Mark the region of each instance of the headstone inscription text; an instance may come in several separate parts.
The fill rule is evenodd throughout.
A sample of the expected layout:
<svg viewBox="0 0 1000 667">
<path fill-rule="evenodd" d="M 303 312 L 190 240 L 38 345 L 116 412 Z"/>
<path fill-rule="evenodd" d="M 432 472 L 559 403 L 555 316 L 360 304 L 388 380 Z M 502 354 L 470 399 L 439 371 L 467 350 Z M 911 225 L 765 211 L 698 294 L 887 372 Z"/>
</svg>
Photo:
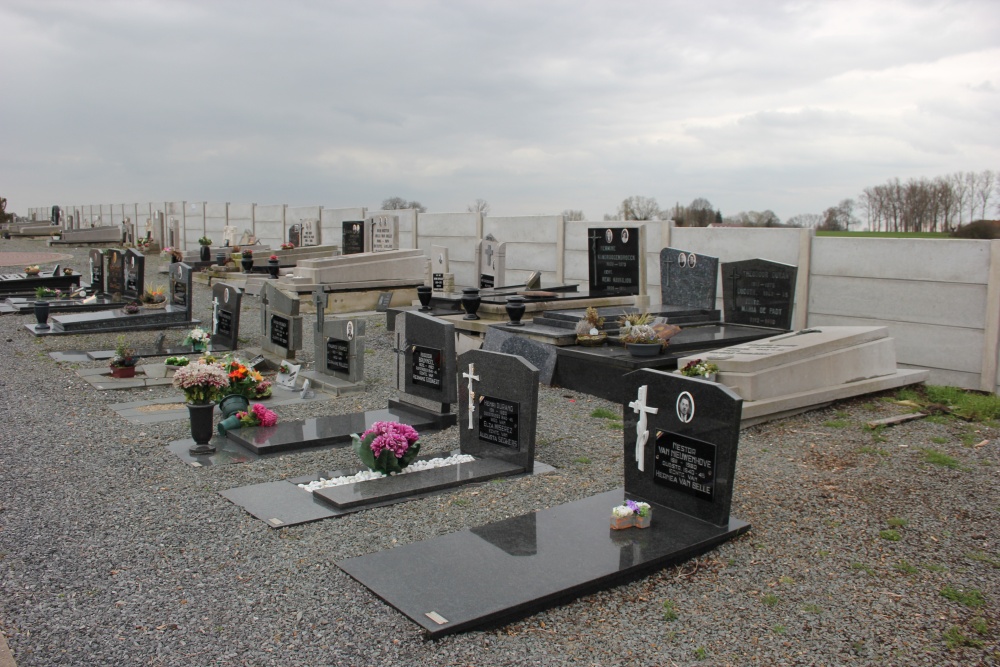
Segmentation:
<svg viewBox="0 0 1000 667">
<path fill-rule="evenodd" d="M 233 333 L 234 315 L 232 311 L 220 308 L 217 313 L 216 326 L 216 333 L 221 336 L 232 337 Z"/>
<path fill-rule="evenodd" d="M 272 315 L 270 325 L 270 339 L 273 344 L 285 348 L 289 347 L 289 340 L 290 324 L 288 319 L 277 315 Z"/>
<path fill-rule="evenodd" d="M 344 221 L 342 224 L 342 254 L 346 255 L 363 253 L 365 248 L 364 239 L 364 221 Z"/>
<path fill-rule="evenodd" d="M 350 373 L 350 344 L 348 341 L 335 339 L 327 339 L 326 352 L 326 367 L 330 372 Z"/>
<path fill-rule="evenodd" d="M 598 293 L 630 295 L 640 294 L 640 265 L 639 250 L 640 230 L 636 227 L 622 227 L 620 228 L 590 228 L 588 236 L 589 270 L 589 291 Z"/>
<path fill-rule="evenodd" d="M 441 386 L 442 357 L 440 349 L 420 346 L 414 346 L 412 358 L 412 381 L 416 384 L 437 388 Z"/>
<path fill-rule="evenodd" d="M 657 431 L 654 460 L 654 483 L 675 489 L 706 500 L 713 500 L 714 492 L 716 445 L 671 433 Z"/>
<path fill-rule="evenodd" d="M 499 445 L 516 449 L 518 448 L 518 420 L 519 404 L 513 401 L 487 396 L 480 396 L 479 407 L 478 436 L 481 440 Z"/>
<path fill-rule="evenodd" d="M 733 323 L 782 329 L 789 329 L 791 325 L 797 270 L 795 266 L 757 259 L 722 264 L 725 321 Z"/>
</svg>

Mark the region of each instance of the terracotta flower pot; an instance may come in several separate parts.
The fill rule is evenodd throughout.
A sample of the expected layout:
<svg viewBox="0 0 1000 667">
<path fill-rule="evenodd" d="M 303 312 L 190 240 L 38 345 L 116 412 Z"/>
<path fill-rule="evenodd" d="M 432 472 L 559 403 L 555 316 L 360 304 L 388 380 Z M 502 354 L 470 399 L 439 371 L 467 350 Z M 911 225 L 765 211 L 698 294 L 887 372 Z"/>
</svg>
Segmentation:
<svg viewBox="0 0 1000 667">
<path fill-rule="evenodd" d="M 136 371 L 136 366 L 128 366 L 126 367 L 111 367 L 111 377 L 123 379 L 128 378 L 134 378 Z"/>
<path fill-rule="evenodd" d="M 633 524 L 633 516 L 619 517 L 612 515 L 610 519 L 610 527 L 614 530 L 621 530 L 631 528 Z"/>
</svg>

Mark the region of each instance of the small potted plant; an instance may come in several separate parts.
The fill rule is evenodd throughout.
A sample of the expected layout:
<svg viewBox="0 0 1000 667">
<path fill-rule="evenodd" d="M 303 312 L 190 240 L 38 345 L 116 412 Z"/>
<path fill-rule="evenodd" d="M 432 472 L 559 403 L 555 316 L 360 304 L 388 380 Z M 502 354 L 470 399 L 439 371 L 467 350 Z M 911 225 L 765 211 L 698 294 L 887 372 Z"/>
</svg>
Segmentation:
<svg viewBox="0 0 1000 667">
<path fill-rule="evenodd" d="M 359 437 L 356 433 L 351 435 L 354 451 L 365 465 L 371 470 L 385 474 L 399 473 L 414 460 L 420 450 L 419 435 L 411 426 L 395 422 L 376 422 Z"/>
<path fill-rule="evenodd" d="M 622 504 L 611 509 L 610 527 L 614 530 L 622 530 L 632 527 L 633 523 L 633 510 L 626 505 Z"/>
<path fill-rule="evenodd" d="M 253 396 L 256 400 L 270 398 L 273 394 L 273 383 L 268 380 L 262 380 L 257 385 Z"/>
<path fill-rule="evenodd" d="M 688 362 L 685 366 L 680 369 L 680 374 L 689 377 L 701 377 L 710 381 L 715 381 L 719 370 L 716 364 L 698 358 Z"/>
<path fill-rule="evenodd" d="M 662 349 L 662 341 L 651 324 L 651 317 L 646 313 L 641 314 L 626 314 L 619 320 L 620 328 L 620 340 L 632 356 L 641 357 L 658 355 Z"/>
<path fill-rule="evenodd" d="M 65 267 L 62 271 L 64 275 L 68 276 L 73 275 L 73 269 L 69 267 Z"/>
<path fill-rule="evenodd" d="M 209 334 L 204 330 L 199 327 L 195 327 L 190 331 L 182 342 L 185 345 L 190 345 L 193 352 L 201 352 L 205 351 L 210 340 Z"/>
<path fill-rule="evenodd" d="M 59 299 L 62 294 L 61 290 L 42 286 L 38 286 L 35 290 L 36 299 L 42 300 L 43 299 Z"/>
<path fill-rule="evenodd" d="M 29 276 L 35 276 L 39 275 L 40 271 L 39 265 L 27 265 L 24 270 L 25 274 Z"/>
<path fill-rule="evenodd" d="M 652 509 L 648 503 L 627 500 L 623 503 L 613 508 L 611 512 L 611 529 L 620 530 L 632 527 L 643 528 L 647 528 L 651 525 Z"/>
<path fill-rule="evenodd" d="M 578 322 L 575 329 L 577 336 L 577 344 L 587 346 L 600 346 L 606 341 L 607 335 L 602 329 L 606 318 L 600 316 L 597 310 L 593 307 L 587 307 L 584 318 Z"/>
<path fill-rule="evenodd" d="M 135 367 L 138 361 L 138 356 L 134 348 L 128 345 L 124 335 L 118 336 L 114 355 L 110 362 L 111 376 L 115 378 L 131 378 L 135 376 Z"/>
<path fill-rule="evenodd" d="M 230 383 L 219 403 L 220 410 L 224 416 L 228 417 L 239 411 L 244 411 L 248 409 L 249 399 L 255 397 L 258 384 L 263 381 L 263 376 L 257 371 L 249 367 L 238 359 L 228 356 L 219 365 L 227 372 Z"/>
<path fill-rule="evenodd" d="M 251 273 L 252 271 L 254 262 L 252 249 L 247 248 L 241 251 L 241 265 L 244 273 Z"/>
<path fill-rule="evenodd" d="M 188 451 L 194 455 L 212 454 L 216 449 L 209 445 L 213 432 L 213 419 L 214 401 L 229 384 L 228 374 L 219 366 L 212 364 L 194 363 L 177 369 L 172 380 L 173 386 L 184 391 L 190 416 L 192 437 L 195 443 Z"/>
<path fill-rule="evenodd" d="M 285 250 L 290 250 L 295 248 L 295 244 L 294 244 L 290 242 L 284 242 L 280 244 L 280 249 Z"/>
<path fill-rule="evenodd" d="M 140 297 L 140 301 L 145 308 L 154 309 L 165 308 L 167 302 L 165 290 L 164 286 L 153 286 L 145 289 Z"/>
<path fill-rule="evenodd" d="M 277 278 L 279 271 L 279 257 L 275 254 L 270 254 L 268 261 L 268 272 L 272 278 Z"/>
<path fill-rule="evenodd" d="M 125 304 L 122 308 L 122 310 L 125 314 L 130 315 L 138 314 L 141 309 L 139 302 L 131 302 Z"/>
<path fill-rule="evenodd" d="M 217 429 L 220 434 L 225 435 L 227 431 L 235 428 L 248 427 L 268 427 L 276 425 L 278 421 L 278 417 L 276 413 L 266 408 L 263 404 L 255 403 L 247 411 L 239 411 L 223 420 L 218 424 Z"/>
</svg>

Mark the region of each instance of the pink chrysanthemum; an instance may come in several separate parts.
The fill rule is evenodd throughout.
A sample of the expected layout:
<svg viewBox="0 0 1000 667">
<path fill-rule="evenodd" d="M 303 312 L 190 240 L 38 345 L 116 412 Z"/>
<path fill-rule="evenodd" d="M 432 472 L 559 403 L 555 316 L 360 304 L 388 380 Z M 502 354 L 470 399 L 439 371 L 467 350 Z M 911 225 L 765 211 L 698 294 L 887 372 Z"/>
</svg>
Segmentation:
<svg viewBox="0 0 1000 667">
<path fill-rule="evenodd" d="M 372 441 L 370 446 L 375 457 L 379 456 L 383 450 L 387 449 L 393 453 L 396 458 L 401 458 L 407 451 L 419 438 L 417 431 L 408 425 L 392 422 L 375 422 L 370 429 L 362 433 L 362 439 L 372 434 L 376 436 Z"/>
</svg>

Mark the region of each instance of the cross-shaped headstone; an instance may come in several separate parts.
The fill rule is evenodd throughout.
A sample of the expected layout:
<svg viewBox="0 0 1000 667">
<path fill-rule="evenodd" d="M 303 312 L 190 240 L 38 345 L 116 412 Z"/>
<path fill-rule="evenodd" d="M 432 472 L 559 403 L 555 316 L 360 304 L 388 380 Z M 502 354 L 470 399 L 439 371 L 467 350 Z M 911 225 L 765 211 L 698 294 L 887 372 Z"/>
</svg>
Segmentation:
<svg viewBox="0 0 1000 667">
<path fill-rule="evenodd" d="M 637 399 L 628 404 L 639 417 L 636 428 L 636 436 L 635 455 L 638 469 L 644 472 L 644 448 L 649 436 L 648 428 L 647 414 L 658 414 L 658 408 L 649 407 L 646 403 L 648 385 L 639 386 Z"/>
<path fill-rule="evenodd" d="M 473 414 L 475 409 L 475 392 L 473 386 L 473 381 L 479 381 L 480 377 L 475 374 L 475 365 L 470 362 L 468 373 L 463 373 L 462 377 L 468 379 L 468 398 L 469 402 L 468 407 L 468 429 L 472 430 L 474 426 Z"/>
</svg>

